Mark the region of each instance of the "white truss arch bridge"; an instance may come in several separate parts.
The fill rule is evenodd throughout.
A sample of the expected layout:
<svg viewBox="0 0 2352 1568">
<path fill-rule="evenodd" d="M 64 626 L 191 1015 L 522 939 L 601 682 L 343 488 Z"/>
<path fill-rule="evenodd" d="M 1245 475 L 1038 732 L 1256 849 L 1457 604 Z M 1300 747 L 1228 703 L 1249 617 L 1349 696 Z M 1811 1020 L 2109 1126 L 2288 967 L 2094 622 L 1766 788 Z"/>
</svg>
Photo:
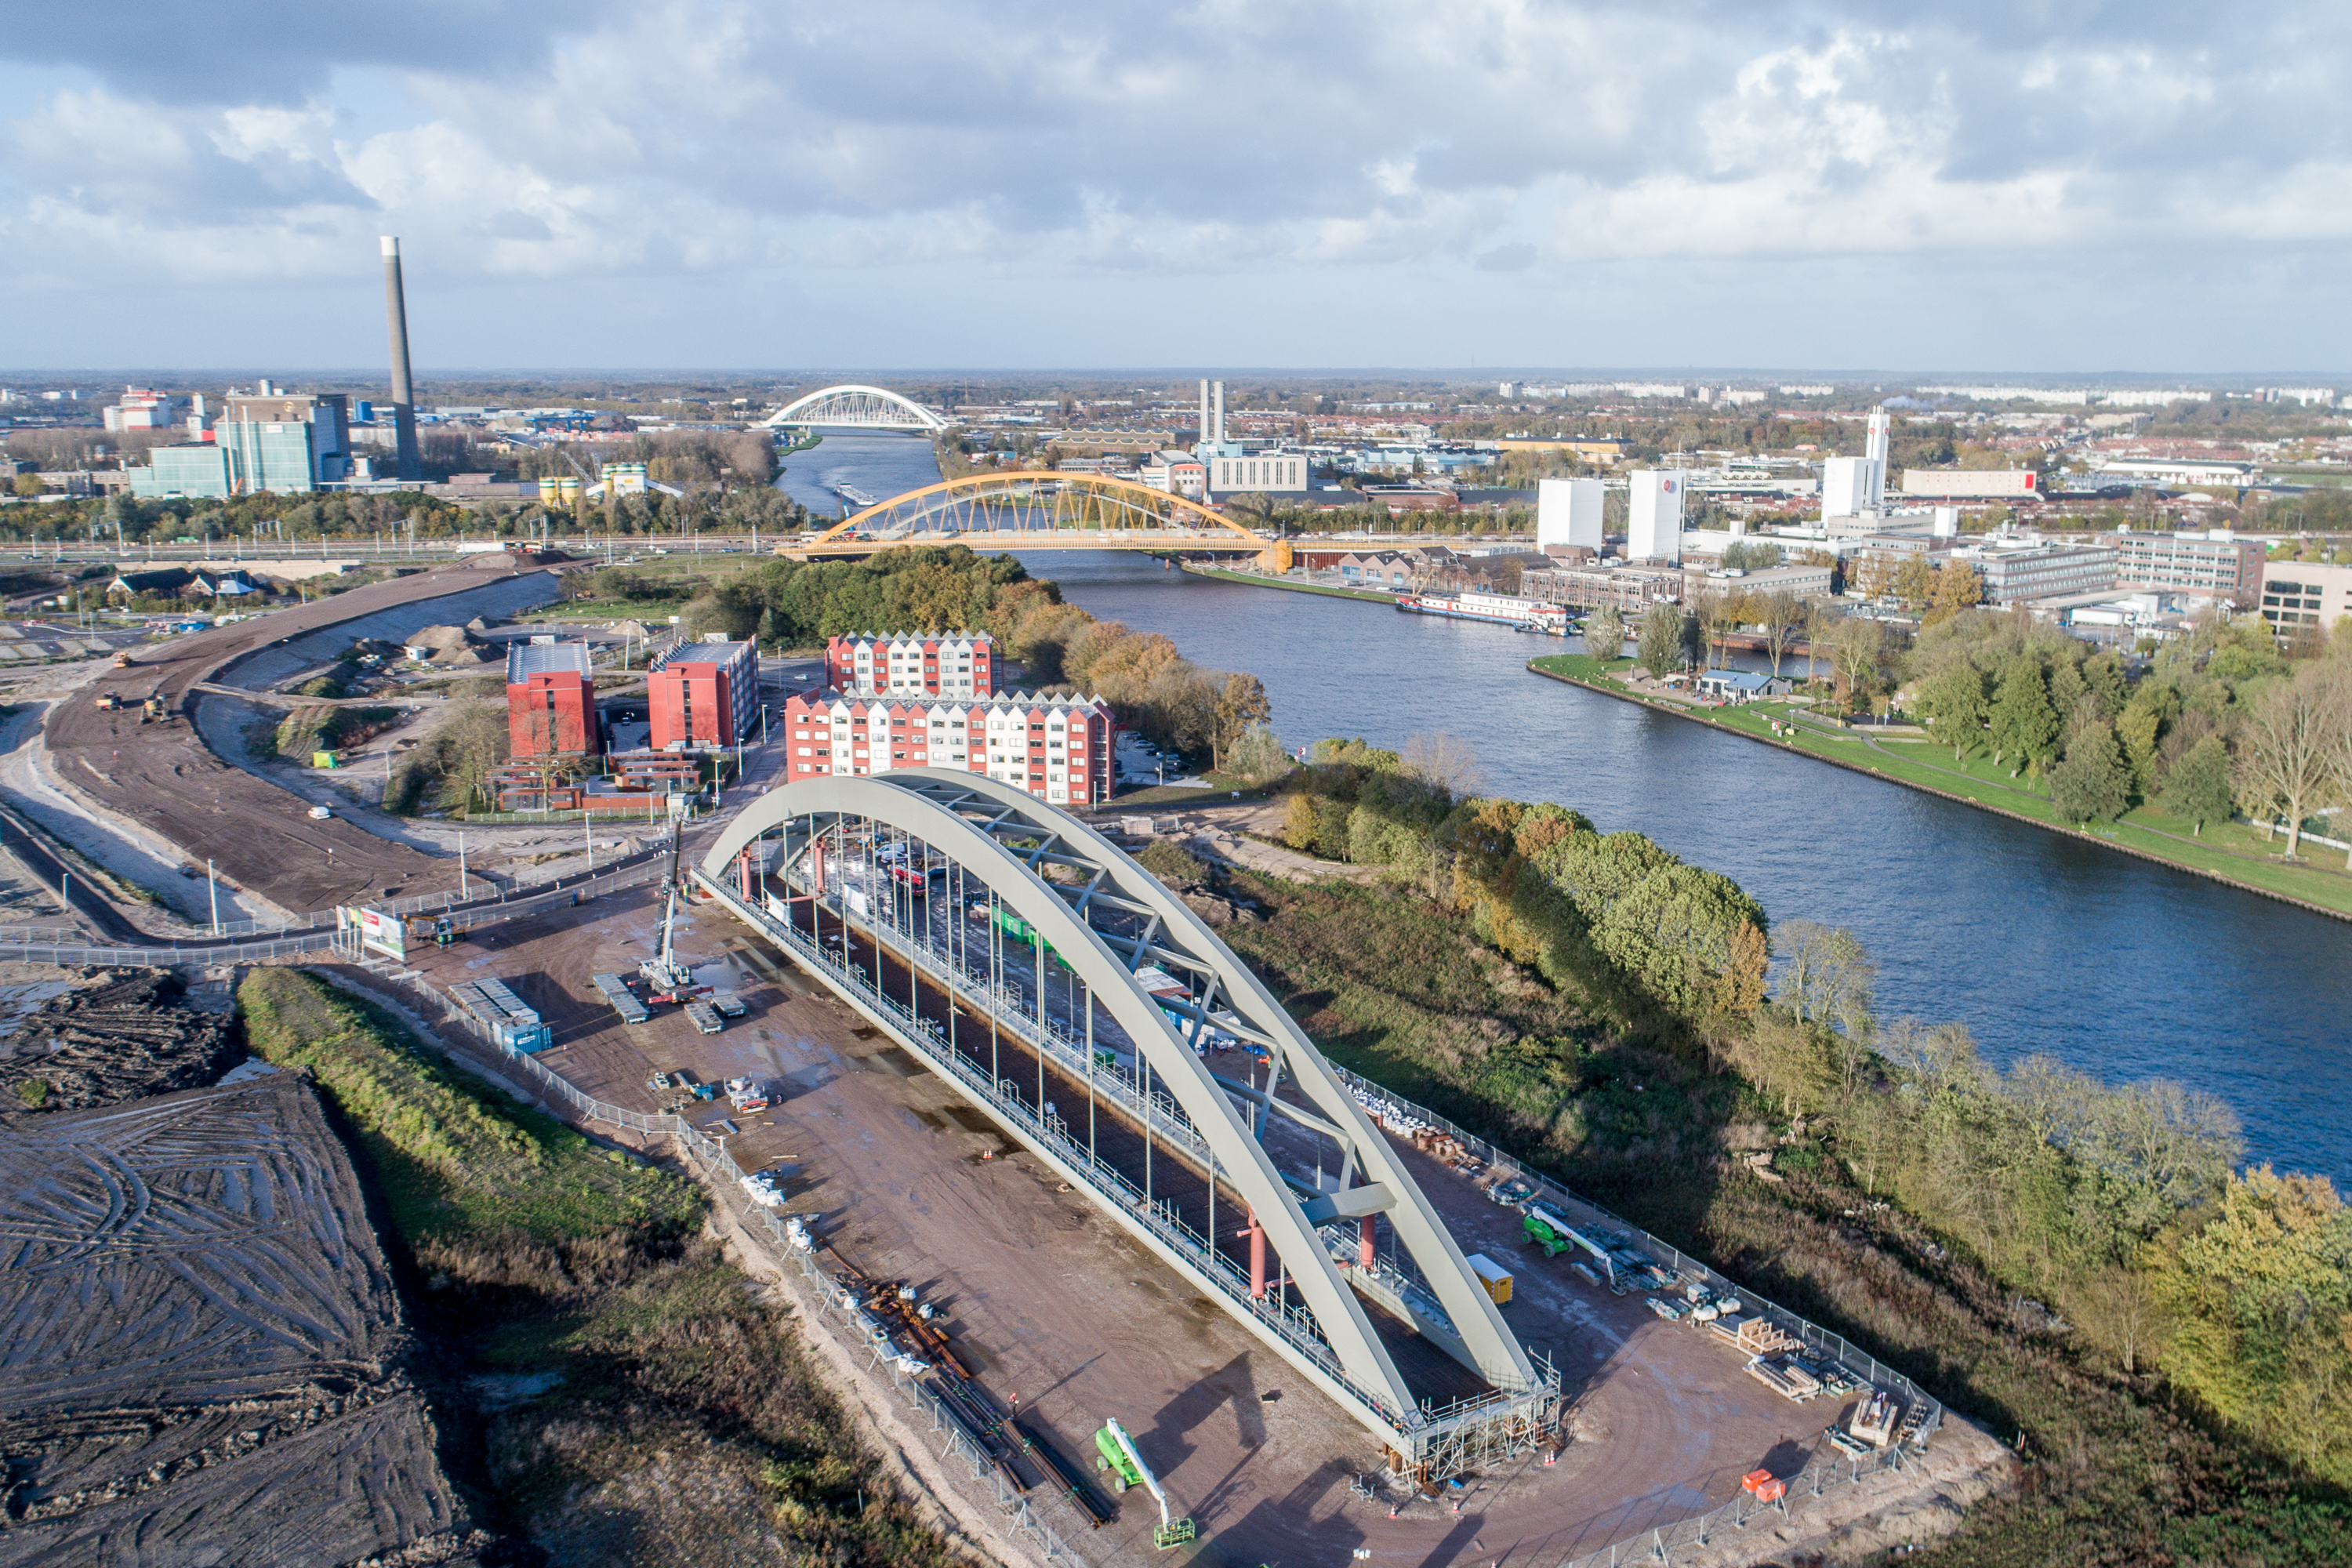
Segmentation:
<svg viewBox="0 0 2352 1568">
<path fill-rule="evenodd" d="M 806 394 L 759 423 L 761 427 L 772 428 L 819 426 L 929 433 L 949 428 L 951 422 L 941 415 L 888 389 L 865 384 L 842 384 Z"/>
<path fill-rule="evenodd" d="M 719 836 L 691 880 L 963 1095 L 1379 1439 L 1398 1466 L 1435 1480 L 1556 1441 L 1560 1374 L 1515 1336 L 1403 1162 L 1278 1000 L 1182 901 L 1088 824 L 1013 786 L 969 773 L 919 768 L 799 781 L 758 798 Z"/>
</svg>

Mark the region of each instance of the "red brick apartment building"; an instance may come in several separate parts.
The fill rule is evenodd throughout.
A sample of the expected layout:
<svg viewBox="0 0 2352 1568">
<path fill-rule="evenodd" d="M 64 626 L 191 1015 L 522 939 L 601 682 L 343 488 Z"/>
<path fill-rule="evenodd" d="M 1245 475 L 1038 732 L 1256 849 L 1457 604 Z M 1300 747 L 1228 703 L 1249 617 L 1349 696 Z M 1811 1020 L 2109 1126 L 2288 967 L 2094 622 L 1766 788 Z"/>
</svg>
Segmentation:
<svg viewBox="0 0 2352 1568">
<path fill-rule="evenodd" d="M 647 675 L 647 699 L 650 727 L 647 748 L 655 750 L 732 747 L 751 730 L 758 712 L 758 660 L 755 644 L 721 640 L 682 644 L 663 657 Z"/>
<path fill-rule="evenodd" d="M 836 690 L 794 694 L 784 707 L 791 780 L 824 775 L 866 775 L 903 768 L 943 768 L 979 773 L 1013 784 L 1051 804 L 1072 805 L 1104 802 L 1112 795 L 1116 723 L 1111 709 L 1098 698 L 1008 696 L 971 701 L 885 697 Z"/>
<path fill-rule="evenodd" d="M 583 641 L 510 644 L 508 650 L 507 692 L 511 754 L 517 758 L 598 754 L 602 749 L 588 646 Z"/>
<path fill-rule="evenodd" d="M 839 691 L 984 699 L 996 693 L 1000 664 L 993 637 L 986 634 L 893 634 L 886 636 L 834 636 L 827 640 L 828 682 Z"/>
</svg>

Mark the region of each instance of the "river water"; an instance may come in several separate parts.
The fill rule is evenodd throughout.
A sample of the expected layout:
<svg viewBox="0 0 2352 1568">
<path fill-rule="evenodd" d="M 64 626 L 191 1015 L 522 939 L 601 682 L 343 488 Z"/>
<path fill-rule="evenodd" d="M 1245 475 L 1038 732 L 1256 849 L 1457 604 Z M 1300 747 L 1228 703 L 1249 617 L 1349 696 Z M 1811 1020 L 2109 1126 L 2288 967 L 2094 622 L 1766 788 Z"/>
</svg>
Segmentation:
<svg viewBox="0 0 2352 1568">
<path fill-rule="evenodd" d="M 1475 747 L 1494 793 L 1574 806 L 1603 830 L 1633 829 L 1743 885 L 1776 921 L 1804 918 L 1853 929 L 1878 962 L 1881 1016 L 1966 1023 L 1995 1066 L 2042 1051 L 2112 1082 L 2164 1076 L 2222 1097 L 2242 1115 L 2251 1158 L 2352 1180 L 2352 925 L 1526 672 L 1527 658 L 1564 646 L 1496 627 L 1402 614 L 1379 605 L 1260 588 L 1167 572 L 1146 557 L 1111 552 L 1038 552 L 1025 562 L 1093 615 L 1170 636 L 1194 660 L 1257 674 L 1270 694 L 1276 727 L 1291 745 L 1343 734 L 1394 749 L 1415 732 L 1448 731 Z M 829 486 L 845 480 L 882 499 L 939 479 L 928 440 L 918 437 L 851 434 L 789 458 L 779 485 L 824 515 L 840 514 Z"/>
<path fill-rule="evenodd" d="M 881 500 L 938 482 L 941 477 L 930 440 L 925 436 L 856 433 L 829 434 L 814 447 L 784 455 L 775 485 L 820 519 L 836 520 L 847 514 L 835 486 L 845 482 Z"/>
<path fill-rule="evenodd" d="M 1564 645 L 1489 626 L 1401 613 L 1374 604 L 1265 589 L 1167 572 L 1143 556 L 1072 552 L 1027 557 L 1032 574 L 1058 578 L 1066 597 L 1097 616 L 1166 634 L 1198 662 L 1255 672 L 1267 687 L 1277 731 L 1294 746 L 1327 735 L 1356 735 L 1392 749 L 1418 731 L 1447 731 L 1474 745 L 1493 793 L 1574 806 L 1604 830 L 1633 829 L 1742 884 L 1777 921 L 1805 918 L 1853 929 L 1878 962 L 1881 1016 L 1965 1021 L 1993 1064 L 2043 1051 L 2109 1080 L 2169 1077 L 2223 1097 L 2243 1118 L 2251 1157 L 2347 1180 L 2352 1163 L 2352 925 L 1528 673 L 1525 660 Z"/>
</svg>

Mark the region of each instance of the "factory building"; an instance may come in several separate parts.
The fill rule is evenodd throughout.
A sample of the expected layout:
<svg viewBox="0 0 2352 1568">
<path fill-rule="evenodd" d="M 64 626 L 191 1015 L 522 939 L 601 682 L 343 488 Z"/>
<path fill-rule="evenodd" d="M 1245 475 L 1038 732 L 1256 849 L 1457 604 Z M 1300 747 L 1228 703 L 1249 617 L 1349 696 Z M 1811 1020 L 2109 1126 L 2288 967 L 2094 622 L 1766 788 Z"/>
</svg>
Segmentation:
<svg viewBox="0 0 2352 1568">
<path fill-rule="evenodd" d="M 1116 723 L 1111 709 L 1097 697 L 1013 695 L 970 701 L 859 694 L 837 690 L 793 695 L 784 710 L 790 779 L 879 773 L 900 768 L 942 768 L 984 774 L 1056 805 L 1084 805 L 1108 800 L 1111 795 Z"/>
<path fill-rule="evenodd" d="M 827 682 L 840 690 L 866 694 L 912 694 L 961 698 L 987 697 L 996 693 L 1000 661 L 994 638 L 986 633 L 895 634 L 889 636 L 836 636 L 827 638 Z"/>
<path fill-rule="evenodd" d="M 747 736 L 758 712 L 758 662 L 755 644 L 720 639 L 682 644 L 658 659 L 647 676 L 649 733 L 646 746 L 655 751 L 732 746 Z"/>
<path fill-rule="evenodd" d="M 148 467 L 127 470 L 131 492 L 143 500 L 179 497 L 218 499 L 264 492 L 304 493 L 347 478 L 352 461 L 348 398 L 343 395 L 286 395 L 266 390 L 258 395 L 230 393 L 217 420 L 203 440 L 152 449 Z"/>
<path fill-rule="evenodd" d="M 510 644 L 508 648 L 507 679 L 510 754 L 517 759 L 596 754 L 602 751 L 588 645 L 576 641 Z"/>
<path fill-rule="evenodd" d="M 1629 561 L 1674 563 L 1679 560 L 1684 511 L 1684 476 L 1673 471 L 1643 469 L 1629 474 Z"/>
<path fill-rule="evenodd" d="M 1549 550 L 1554 546 L 1578 547 L 1598 552 L 1603 542 L 1604 486 L 1601 480 L 1588 479 L 1549 479 L 1538 481 L 1537 538 L 1538 549 Z"/>
</svg>

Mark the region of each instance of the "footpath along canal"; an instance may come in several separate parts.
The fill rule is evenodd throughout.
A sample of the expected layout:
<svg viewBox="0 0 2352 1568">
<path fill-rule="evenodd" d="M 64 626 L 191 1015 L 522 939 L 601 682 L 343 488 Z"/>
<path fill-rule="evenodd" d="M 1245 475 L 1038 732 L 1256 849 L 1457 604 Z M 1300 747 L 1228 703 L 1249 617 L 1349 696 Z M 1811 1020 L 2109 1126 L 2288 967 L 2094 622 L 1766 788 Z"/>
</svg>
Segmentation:
<svg viewBox="0 0 2352 1568">
<path fill-rule="evenodd" d="M 2352 1180 L 2352 927 L 2229 887 L 1528 673 L 1527 658 L 1564 646 L 1495 627 L 1401 614 L 1379 605 L 1183 575 L 1138 555 L 1058 552 L 1028 558 L 1031 572 L 1060 580 L 1066 597 L 1098 616 L 1167 635 L 1199 663 L 1252 671 L 1266 684 L 1279 732 L 1294 746 L 1327 735 L 1355 735 L 1393 748 L 1415 732 L 1446 730 L 1475 746 L 1494 793 L 1574 806 L 1605 830 L 1634 829 L 1743 885 L 1777 921 L 1802 918 L 1853 928 L 1878 960 L 1881 1015 L 1966 1022 L 1995 1066 L 2040 1051 L 2111 1080 L 2168 1076 L 2224 1098 L 2243 1117 L 2251 1158 Z"/>
</svg>

